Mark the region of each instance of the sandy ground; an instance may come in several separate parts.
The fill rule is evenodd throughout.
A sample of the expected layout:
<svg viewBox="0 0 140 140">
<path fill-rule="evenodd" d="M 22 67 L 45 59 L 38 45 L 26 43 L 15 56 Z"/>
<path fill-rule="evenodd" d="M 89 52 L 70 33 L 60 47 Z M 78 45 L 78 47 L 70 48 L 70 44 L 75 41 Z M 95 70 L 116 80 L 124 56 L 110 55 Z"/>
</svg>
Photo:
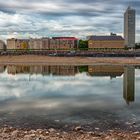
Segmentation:
<svg viewBox="0 0 140 140">
<path fill-rule="evenodd" d="M 103 58 L 87 57 L 53 57 L 45 56 L 29 55 L 24 55 L 20 56 L 0 56 L 0 64 L 9 64 L 20 63 L 25 64 L 27 63 L 40 64 L 63 65 L 84 65 L 101 64 L 109 64 L 132 65 L 140 65 L 140 58 Z"/>
</svg>

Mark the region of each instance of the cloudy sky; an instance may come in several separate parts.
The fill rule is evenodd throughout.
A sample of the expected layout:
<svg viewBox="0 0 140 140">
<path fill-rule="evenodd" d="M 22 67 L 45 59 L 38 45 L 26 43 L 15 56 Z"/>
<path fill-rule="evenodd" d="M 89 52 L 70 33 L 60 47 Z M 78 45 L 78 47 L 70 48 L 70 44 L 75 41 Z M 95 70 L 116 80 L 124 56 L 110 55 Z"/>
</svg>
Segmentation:
<svg viewBox="0 0 140 140">
<path fill-rule="evenodd" d="M 17 37 L 21 38 L 24 37 L 29 38 L 27 37 L 58 36 L 74 36 L 82 38 L 88 35 L 95 34 L 97 35 L 102 34 L 109 34 L 110 32 L 114 32 L 123 35 L 123 14 L 126 8 L 130 5 L 134 7 L 137 11 L 137 42 L 140 42 L 140 18 L 139 14 L 140 12 L 139 8 L 140 4 L 140 0 L 82 0 L 0 0 L 0 39 L 4 39 L 12 37 Z"/>
</svg>

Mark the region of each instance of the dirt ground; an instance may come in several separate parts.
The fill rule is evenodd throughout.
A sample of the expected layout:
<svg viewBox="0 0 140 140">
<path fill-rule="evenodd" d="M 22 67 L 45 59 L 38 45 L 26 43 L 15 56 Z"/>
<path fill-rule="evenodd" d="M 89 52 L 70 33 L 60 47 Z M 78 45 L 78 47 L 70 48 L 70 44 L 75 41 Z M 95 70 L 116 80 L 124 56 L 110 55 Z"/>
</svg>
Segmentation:
<svg viewBox="0 0 140 140">
<path fill-rule="evenodd" d="M 9 64 L 20 63 L 25 64 L 23 63 L 43 64 L 60 65 L 84 65 L 101 64 L 110 64 L 127 65 L 140 65 L 140 58 L 109 58 L 101 57 L 97 58 L 93 57 L 59 57 L 45 56 L 29 55 L 24 55 L 20 56 L 0 56 L 0 64 Z"/>
</svg>

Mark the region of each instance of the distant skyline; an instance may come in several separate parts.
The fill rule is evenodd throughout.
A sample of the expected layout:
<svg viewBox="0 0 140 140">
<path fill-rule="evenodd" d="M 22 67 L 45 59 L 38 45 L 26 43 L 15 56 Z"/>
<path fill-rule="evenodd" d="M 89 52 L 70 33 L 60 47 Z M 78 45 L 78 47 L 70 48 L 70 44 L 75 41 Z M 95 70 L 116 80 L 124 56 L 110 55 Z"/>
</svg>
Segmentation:
<svg viewBox="0 0 140 140">
<path fill-rule="evenodd" d="M 5 39 L 13 37 L 26 38 L 30 37 L 59 36 L 73 36 L 82 38 L 91 35 L 108 35 L 112 32 L 116 33 L 123 36 L 123 21 L 124 13 L 128 6 L 130 6 L 136 9 L 136 42 L 140 42 L 140 11 L 139 7 L 140 3 L 140 0 L 93 0 L 53 0 L 13 0 L 8 0 L 4 1 L 0 0 L 0 39 Z"/>
</svg>

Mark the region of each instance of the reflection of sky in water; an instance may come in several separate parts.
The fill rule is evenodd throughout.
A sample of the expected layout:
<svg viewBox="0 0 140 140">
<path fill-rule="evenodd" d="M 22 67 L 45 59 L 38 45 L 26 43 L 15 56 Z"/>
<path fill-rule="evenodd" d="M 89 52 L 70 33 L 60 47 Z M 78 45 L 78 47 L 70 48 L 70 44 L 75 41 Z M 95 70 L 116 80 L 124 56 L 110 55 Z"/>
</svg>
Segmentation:
<svg viewBox="0 0 140 140">
<path fill-rule="evenodd" d="M 129 114 L 135 115 L 136 118 L 139 119 L 138 117 L 140 114 L 139 110 L 140 104 L 140 94 L 139 96 L 140 90 L 139 86 L 140 84 L 140 72 L 137 68 L 135 71 L 135 87 L 136 85 L 135 94 L 135 102 L 133 102 L 128 106 L 125 101 L 123 97 L 123 75 L 119 77 L 111 79 L 108 77 L 93 77 L 89 76 L 85 73 L 77 74 L 74 76 L 57 76 L 47 75 L 49 76 L 35 75 L 22 74 L 16 75 L 9 75 L 5 72 L 0 74 L 0 111 L 17 111 L 35 109 L 44 109 L 47 115 L 52 114 L 56 114 L 61 116 L 61 113 L 66 115 L 72 114 L 76 110 L 80 115 L 84 112 L 89 113 L 93 113 L 95 111 L 103 111 L 109 113 L 114 113 L 118 116 L 121 117 L 127 116 Z M 89 112 L 85 111 L 90 110 Z"/>
<path fill-rule="evenodd" d="M 78 97 L 78 98 L 83 97 L 90 97 L 89 99 L 92 97 L 96 98 L 100 97 L 102 100 L 102 96 L 107 99 L 112 97 L 119 96 L 122 92 L 122 79 L 120 78 L 112 79 L 111 81 L 110 77 L 94 77 L 86 76 L 86 74 L 85 73 L 81 74 L 77 74 L 76 76 L 65 77 L 61 76 L 54 76 L 56 77 L 51 76 L 47 76 L 43 77 L 42 75 L 32 75 L 31 77 L 28 75 L 9 75 L 5 74 L 1 74 L 0 83 L 1 90 L 0 92 L 1 100 L 5 99 L 14 98 L 22 99 L 27 97 L 34 98 L 38 97 L 43 98 L 41 97 L 49 99 L 48 98 L 48 97 L 54 99 L 61 96 L 62 97 L 67 99 L 67 97 L 75 98 Z M 114 100 L 118 100 L 118 98 L 114 98 Z M 113 89 L 119 89 L 118 91 Z"/>
<path fill-rule="evenodd" d="M 139 103 L 140 101 L 140 70 L 138 69 L 136 69 L 135 72 L 135 97 L 136 103 Z"/>
</svg>

